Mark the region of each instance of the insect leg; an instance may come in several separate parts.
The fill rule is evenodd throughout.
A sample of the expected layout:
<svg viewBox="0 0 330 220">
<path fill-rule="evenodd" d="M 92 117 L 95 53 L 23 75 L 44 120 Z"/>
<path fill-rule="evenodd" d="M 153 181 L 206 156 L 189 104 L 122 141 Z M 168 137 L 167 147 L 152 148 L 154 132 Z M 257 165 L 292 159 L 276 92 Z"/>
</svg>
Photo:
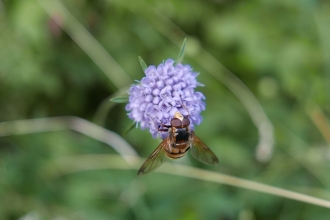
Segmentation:
<svg viewBox="0 0 330 220">
<path fill-rule="evenodd" d="M 168 131 L 171 126 L 169 125 L 162 124 L 158 125 L 157 131 L 158 130 L 160 132 L 168 132 Z M 156 123 L 154 119 L 155 118 L 153 118 L 148 114 L 147 114 L 152 121 L 155 127 L 156 127 Z"/>
<path fill-rule="evenodd" d="M 189 117 L 190 115 L 190 113 L 186 106 L 184 104 L 181 98 L 180 96 L 180 98 L 182 107 L 188 112 L 188 115 L 184 117 Z"/>
</svg>

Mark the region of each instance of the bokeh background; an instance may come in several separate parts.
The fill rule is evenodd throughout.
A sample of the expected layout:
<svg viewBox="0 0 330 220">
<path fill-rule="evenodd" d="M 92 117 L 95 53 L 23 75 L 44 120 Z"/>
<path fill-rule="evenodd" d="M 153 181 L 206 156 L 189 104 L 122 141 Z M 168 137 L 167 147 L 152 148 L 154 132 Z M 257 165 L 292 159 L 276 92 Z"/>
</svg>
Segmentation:
<svg viewBox="0 0 330 220">
<path fill-rule="evenodd" d="M 14 124 L 19 120 L 65 116 L 75 116 L 87 120 L 108 130 L 120 134 L 132 123 L 127 117 L 123 104 L 111 104 L 108 99 L 120 90 L 125 91 L 134 80 L 139 80 L 144 76 L 137 58 L 141 56 L 147 64 L 157 65 L 167 58 L 176 58 L 183 40 L 187 36 L 186 56 L 183 63 L 190 64 L 199 73 L 198 80 L 206 86 L 197 89 L 206 95 L 206 110 L 202 113 L 204 120 L 202 124 L 196 127 L 196 132 L 219 157 L 220 163 L 217 167 L 205 166 L 189 156 L 174 162 L 214 171 L 330 200 L 330 147 L 330 132 L 328 119 L 330 115 L 330 7 L 329 1 L 244 0 L 167 0 L 136 0 L 66 0 L 0 0 L 0 124 L 0 139 L 0 219 L 10 220 L 69 219 L 217 219 L 226 220 L 279 219 L 283 220 L 306 219 L 328 219 L 330 210 L 318 206 L 239 188 L 180 176 L 154 172 L 142 178 L 135 176 L 139 166 L 129 169 L 93 169 L 93 155 L 119 155 L 114 148 L 87 135 L 93 128 L 87 127 L 86 136 L 71 130 L 65 118 L 61 118 L 60 128 L 56 128 L 56 120 L 45 124 L 59 131 L 52 131 L 34 121 L 29 124 Z M 141 157 L 146 157 L 161 143 L 145 130 L 134 129 L 124 138 Z M 57 174 L 59 160 L 69 158 L 71 164 L 65 174 Z M 256 157 L 260 142 L 266 153 Z"/>
</svg>

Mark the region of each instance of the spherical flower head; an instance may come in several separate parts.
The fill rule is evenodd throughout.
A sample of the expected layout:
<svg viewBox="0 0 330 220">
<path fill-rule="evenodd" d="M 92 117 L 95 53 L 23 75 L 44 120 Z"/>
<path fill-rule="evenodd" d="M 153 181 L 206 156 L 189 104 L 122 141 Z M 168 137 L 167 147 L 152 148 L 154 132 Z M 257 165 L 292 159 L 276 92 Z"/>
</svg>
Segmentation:
<svg viewBox="0 0 330 220">
<path fill-rule="evenodd" d="M 145 71 L 145 75 L 138 85 L 132 85 L 129 91 L 129 102 L 126 106 L 126 111 L 129 111 L 128 116 L 139 124 L 142 129 L 148 128 L 153 136 L 155 138 L 159 134 L 162 138 L 166 138 L 169 134 L 166 132 L 158 132 L 158 126 L 162 124 L 170 125 L 171 120 L 176 112 L 180 112 L 184 116 L 189 116 L 191 130 L 196 125 L 200 124 L 202 120 L 201 111 L 205 110 L 205 103 L 202 101 L 206 98 L 202 93 L 193 91 L 198 86 L 203 86 L 195 80 L 198 74 L 192 71 L 192 69 L 189 65 L 175 64 L 172 59 L 168 59 L 157 67 L 155 66 L 149 66 Z"/>
</svg>

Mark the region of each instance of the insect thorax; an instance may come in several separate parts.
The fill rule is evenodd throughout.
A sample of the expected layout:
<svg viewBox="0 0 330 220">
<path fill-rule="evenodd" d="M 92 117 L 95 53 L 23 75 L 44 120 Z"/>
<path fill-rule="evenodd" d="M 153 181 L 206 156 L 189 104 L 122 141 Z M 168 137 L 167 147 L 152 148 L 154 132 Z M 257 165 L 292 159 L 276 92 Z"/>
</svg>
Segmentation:
<svg viewBox="0 0 330 220">
<path fill-rule="evenodd" d="M 177 128 L 173 131 L 175 131 L 175 141 L 176 143 L 187 142 L 189 139 L 189 132 L 187 128 L 187 127 L 183 128 Z"/>
</svg>

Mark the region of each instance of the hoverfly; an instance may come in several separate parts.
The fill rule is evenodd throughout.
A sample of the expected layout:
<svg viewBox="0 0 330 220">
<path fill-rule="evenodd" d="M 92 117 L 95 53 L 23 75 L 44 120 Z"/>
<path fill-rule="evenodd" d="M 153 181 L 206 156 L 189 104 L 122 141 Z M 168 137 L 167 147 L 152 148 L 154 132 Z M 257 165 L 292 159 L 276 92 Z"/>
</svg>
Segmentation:
<svg viewBox="0 0 330 220">
<path fill-rule="evenodd" d="M 143 175 L 155 170 L 159 167 L 165 162 L 165 155 L 169 158 L 173 159 L 177 159 L 182 157 L 191 149 L 192 156 L 201 162 L 208 165 L 214 165 L 220 163 L 216 155 L 196 136 L 194 131 L 189 128 L 190 122 L 188 116 L 190 115 L 184 117 L 180 112 L 176 112 L 172 120 L 171 121 L 171 125 L 160 125 L 158 131 L 164 132 L 168 132 L 168 137 L 164 139 L 156 149 L 152 153 L 143 164 L 139 170 L 137 174 L 139 175 Z"/>
</svg>

